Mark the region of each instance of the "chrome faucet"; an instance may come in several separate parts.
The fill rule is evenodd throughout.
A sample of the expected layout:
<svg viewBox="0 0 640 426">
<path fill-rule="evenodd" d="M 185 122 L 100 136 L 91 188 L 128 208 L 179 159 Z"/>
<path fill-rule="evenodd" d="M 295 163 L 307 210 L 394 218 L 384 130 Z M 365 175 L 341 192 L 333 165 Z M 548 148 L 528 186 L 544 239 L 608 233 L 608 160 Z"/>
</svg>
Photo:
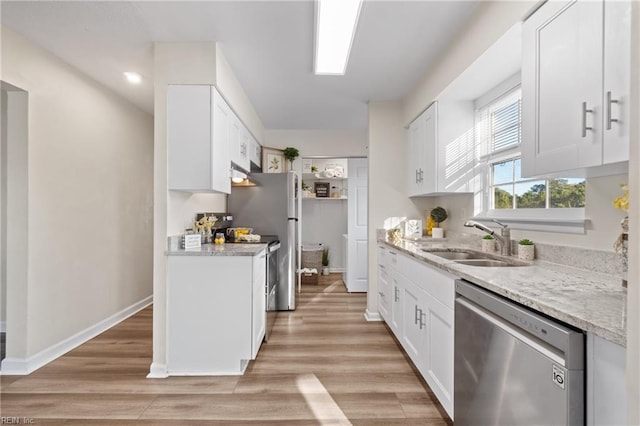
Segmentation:
<svg viewBox="0 0 640 426">
<path fill-rule="evenodd" d="M 474 227 L 479 229 L 483 231 L 496 238 L 500 246 L 501 254 L 505 256 L 511 256 L 511 249 L 510 228 L 506 225 L 494 219 L 492 221 L 501 226 L 501 230 L 500 235 L 495 234 L 494 230 L 479 222 L 471 220 L 466 221 L 464 224 L 465 227 Z"/>
</svg>

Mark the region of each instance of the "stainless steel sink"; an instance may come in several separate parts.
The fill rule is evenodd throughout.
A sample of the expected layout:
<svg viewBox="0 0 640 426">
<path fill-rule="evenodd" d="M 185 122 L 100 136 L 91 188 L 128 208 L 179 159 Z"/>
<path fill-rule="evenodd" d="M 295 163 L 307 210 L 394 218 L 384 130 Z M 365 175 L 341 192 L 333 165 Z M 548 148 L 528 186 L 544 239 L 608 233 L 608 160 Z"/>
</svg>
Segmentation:
<svg viewBox="0 0 640 426">
<path fill-rule="evenodd" d="M 469 259 L 478 259 L 483 257 L 475 253 L 463 252 L 454 252 L 450 251 L 436 252 L 431 251 L 431 252 L 427 251 L 427 253 L 446 259 L 458 260 Z"/>
<path fill-rule="evenodd" d="M 523 262 L 507 261 L 496 260 L 490 259 L 468 259 L 466 260 L 455 260 L 455 263 L 471 266 L 484 267 L 507 267 L 524 266 L 528 266 L 528 264 Z"/>
</svg>

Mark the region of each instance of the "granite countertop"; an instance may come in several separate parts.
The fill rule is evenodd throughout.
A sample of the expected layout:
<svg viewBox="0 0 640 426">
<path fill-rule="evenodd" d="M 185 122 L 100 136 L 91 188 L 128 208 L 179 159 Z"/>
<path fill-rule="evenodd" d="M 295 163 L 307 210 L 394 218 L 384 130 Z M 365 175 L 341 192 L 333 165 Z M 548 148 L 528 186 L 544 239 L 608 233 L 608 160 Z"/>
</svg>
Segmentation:
<svg viewBox="0 0 640 426">
<path fill-rule="evenodd" d="M 166 255 L 171 256 L 254 256 L 259 254 L 266 249 L 267 243 L 250 243 L 245 244 L 239 243 L 228 243 L 224 244 L 203 244 L 200 248 L 187 250 L 183 249 L 170 249 L 166 251 Z"/>
<path fill-rule="evenodd" d="M 620 345 L 626 346 L 626 304 L 627 290 L 621 286 L 621 278 L 543 261 L 534 261 L 528 266 L 506 267 L 481 267 L 464 265 L 430 254 L 428 250 L 441 250 L 455 251 L 469 248 L 459 244 L 414 242 L 403 240 L 396 243 L 385 240 L 379 241 L 428 264 L 436 267 L 552 317 Z"/>
</svg>

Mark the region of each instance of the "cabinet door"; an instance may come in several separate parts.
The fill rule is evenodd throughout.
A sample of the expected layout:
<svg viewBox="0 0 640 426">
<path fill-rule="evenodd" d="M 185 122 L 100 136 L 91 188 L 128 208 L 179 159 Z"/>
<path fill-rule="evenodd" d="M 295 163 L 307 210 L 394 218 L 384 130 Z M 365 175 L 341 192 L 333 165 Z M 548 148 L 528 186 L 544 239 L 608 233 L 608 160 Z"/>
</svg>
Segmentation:
<svg viewBox="0 0 640 426">
<path fill-rule="evenodd" d="M 397 274 L 391 273 L 389 276 L 389 281 L 391 293 L 390 296 L 391 300 L 390 304 L 391 306 L 391 320 L 389 324 L 396 337 L 400 340 L 401 338 L 401 333 L 403 317 L 402 294 L 402 287 Z"/>
<path fill-rule="evenodd" d="M 631 22 L 631 1 L 605 1 L 604 6 L 604 116 L 603 164 L 625 161 L 629 160 L 629 111 L 630 82 Z"/>
<path fill-rule="evenodd" d="M 250 135 L 251 142 L 251 149 L 250 162 L 254 164 L 259 168 L 261 168 L 261 147 L 257 140 Z"/>
<path fill-rule="evenodd" d="M 241 124 L 241 129 L 239 145 L 239 161 L 238 165 L 243 171 L 250 172 L 250 154 L 251 136 L 248 130 L 245 126 Z"/>
<path fill-rule="evenodd" d="M 402 335 L 401 342 L 406 351 L 414 363 L 419 368 L 423 364 L 425 336 L 427 332 L 426 324 L 424 320 L 426 316 L 425 311 L 423 292 L 412 282 L 406 280 L 403 282 L 402 301 L 404 315 L 403 320 Z"/>
<path fill-rule="evenodd" d="M 454 310 L 445 306 L 433 297 L 429 297 L 427 303 L 428 305 L 424 312 L 426 317 L 423 322 L 427 324 L 428 330 L 425 354 L 422 358 L 424 363 L 421 371 L 432 390 L 449 415 L 453 420 L 453 394 L 454 366 Z"/>
<path fill-rule="evenodd" d="M 231 162 L 232 162 L 238 167 L 241 162 L 241 131 L 242 125 L 240 121 L 234 113 L 230 110 L 229 129 L 229 149 Z"/>
<path fill-rule="evenodd" d="M 197 191 L 204 191 L 211 190 L 212 147 L 211 126 L 211 87 L 203 85 L 170 85 L 167 90 L 167 122 L 168 190 Z"/>
<path fill-rule="evenodd" d="M 420 195 L 421 189 L 419 172 L 421 152 L 423 148 L 422 143 L 424 131 L 424 124 L 420 117 L 410 124 L 408 136 L 408 156 L 407 160 L 408 180 L 408 195 L 413 196 Z"/>
<path fill-rule="evenodd" d="M 389 305 L 391 293 L 389 290 L 389 279 L 387 271 L 383 265 L 378 265 L 378 291 L 379 297 L 378 301 L 379 307 L 379 311 L 384 320 L 388 323 L 390 322 L 389 313 Z"/>
<path fill-rule="evenodd" d="M 252 360 L 256 357 L 259 349 L 265 336 L 266 324 L 266 249 L 263 253 L 253 258 L 253 283 L 252 306 Z"/>
<path fill-rule="evenodd" d="M 212 98 L 213 113 L 212 127 L 213 125 L 212 133 L 213 137 L 212 144 L 212 155 L 211 162 L 212 166 L 210 172 L 212 186 L 215 190 L 229 194 L 231 189 L 230 174 L 230 150 L 229 133 L 230 123 L 232 119 L 232 112 L 220 94 L 215 88 L 211 88 L 213 93 Z"/>
<path fill-rule="evenodd" d="M 602 34 L 603 3 L 584 0 L 561 2 L 547 2 L 523 24 L 523 51 L 522 84 L 523 110 L 522 114 L 523 150 L 522 175 L 529 176 L 592 166 L 602 164 Z"/>
<path fill-rule="evenodd" d="M 421 119 L 423 122 L 423 133 L 422 150 L 419 157 L 420 164 L 418 170 L 421 194 L 427 194 L 437 192 L 438 188 L 437 176 L 438 172 L 437 168 L 438 148 L 437 103 L 433 103 L 423 114 Z"/>
</svg>

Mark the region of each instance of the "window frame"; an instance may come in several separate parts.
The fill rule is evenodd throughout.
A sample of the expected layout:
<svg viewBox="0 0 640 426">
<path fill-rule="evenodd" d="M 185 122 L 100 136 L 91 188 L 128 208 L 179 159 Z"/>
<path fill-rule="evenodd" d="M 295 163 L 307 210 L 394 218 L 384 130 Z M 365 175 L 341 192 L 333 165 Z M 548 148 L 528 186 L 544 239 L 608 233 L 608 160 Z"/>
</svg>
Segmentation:
<svg viewBox="0 0 640 426">
<path fill-rule="evenodd" d="M 490 149 L 490 140 L 484 140 L 480 135 L 481 129 L 486 129 L 486 124 L 481 122 L 483 113 L 489 107 L 520 88 L 520 80 L 518 73 L 489 92 L 474 101 L 475 112 L 474 116 L 476 133 L 475 137 L 477 169 L 483 173 L 482 185 L 479 189 L 482 195 L 476 194 L 474 198 L 474 218 L 478 220 L 499 220 L 514 229 L 584 234 L 586 230 L 586 225 L 588 221 L 585 216 L 585 208 L 549 208 L 549 191 L 546 191 L 545 208 L 531 208 L 493 209 L 493 188 L 500 185 L 494 185 L 492 173 L 493 165 L 499 163 L 522 157 L 522 150 L 521 143 L 494 151 Z M 548 189 L 552 176 L 535 176 L 525 180 L 544 180 Z"/>
</svg>

